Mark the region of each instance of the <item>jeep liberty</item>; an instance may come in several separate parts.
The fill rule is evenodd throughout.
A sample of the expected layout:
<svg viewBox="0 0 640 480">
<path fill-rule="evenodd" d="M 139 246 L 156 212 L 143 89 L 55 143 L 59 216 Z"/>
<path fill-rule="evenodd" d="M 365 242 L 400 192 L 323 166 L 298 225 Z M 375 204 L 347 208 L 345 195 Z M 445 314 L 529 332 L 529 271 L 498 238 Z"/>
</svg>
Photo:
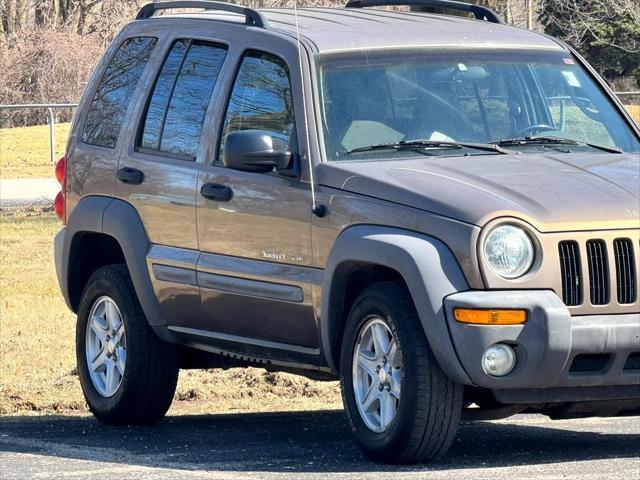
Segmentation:
<svg viewBox="0 0 640 480">
<path fill-rule="evenodd" d="M 55 168 L 62 187 L 54 206 L 65 226 L 54 240 L 57 275 L 66 303 L 77 316 L 77 360 L 81 385 L 91 412 L 105 424 L 148 424 L 162 419 L 173 400 L 179 369 L 256 366 L 341 382 L 345 409 L 358 444 L 373 459 L 396 464 L 439 459 L 451 445 L 461 419 L 496 419 L 522 412 L 538 412 L 554 418 L 640 414 L 640 306 L 638 295 L 640 244 L 640 130 L 600 76 L 571 48 L 548 36 L 505 25 L 493 11 L 466 3 L 437 0 L 352 0 L 345 8 L 253 9 L 220 2 L 178 1 L 146 5 L 115 39 L 91 78 L 75 115 L 65 155 Z M 381 5 L 411 5 L 408 11 L 367 8 Z M 439 7 L 457 15 L 424 12 L 424 7 Z"/>
</svg>

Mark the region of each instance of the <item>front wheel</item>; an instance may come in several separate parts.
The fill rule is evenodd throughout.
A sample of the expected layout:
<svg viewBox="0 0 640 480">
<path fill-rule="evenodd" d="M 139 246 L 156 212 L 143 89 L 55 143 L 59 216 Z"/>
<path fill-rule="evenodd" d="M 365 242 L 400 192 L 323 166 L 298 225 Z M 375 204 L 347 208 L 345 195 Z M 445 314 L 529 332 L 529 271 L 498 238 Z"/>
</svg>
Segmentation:
<svg viewBox="0 0 640 480">
<path fill-rule="evenodd" d="M 434 461 L 445 454 L 455 438 L 462 409 L 463 387 L 448 379 L 437 363 L 432 353 L 410 295 L 402 284 L 384 282 L 367 287 L 354 302 L 346 323 L 342 344 L 340 367 L 343 400 L 356 440 L 368 456 L 375 460 L 390 463 L 411 463 Z"/>
<path fill-rule="evenodd" d="M 138 300 L 127 269 L 124 265 L 112 265 L 98 269 L 89 279 L 83 293 L 78 312 L 76 339 L 77 365 L 82 389 L 90 410 L 98 420 L 106 424 L 149 424 L 160 420 L 171 405 L 178 378 L 178 368 L 173 346 L 159 339 L 148 324 Z"/>
</svg>

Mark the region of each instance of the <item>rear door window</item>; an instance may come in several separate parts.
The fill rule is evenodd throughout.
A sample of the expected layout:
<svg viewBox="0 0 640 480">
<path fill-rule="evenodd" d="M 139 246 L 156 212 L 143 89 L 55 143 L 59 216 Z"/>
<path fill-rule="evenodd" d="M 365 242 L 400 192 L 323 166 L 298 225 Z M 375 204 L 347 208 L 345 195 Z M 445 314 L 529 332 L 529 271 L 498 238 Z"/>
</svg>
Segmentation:
<svg viewBox="0 0 640 480">
<path fill-rule="evenodd" d="M 207 108 L 227 51 L 224 47 L 207 42 L 182 39 L 174 43 L 159 74 L 148 104 L 137 147 L 142 150 L 161 152 L 168 155 L 187 160 L 195 160 Z"/>
<path fill-rule="evenodd" d="M 82 139 L 84 143 L 109 148 L 115 148 L 125 117 L 128 108 L 139 81 L 148 63 L 151 54 L 157 42 L 157 38 L 145 37 L 136 37 L 125 40 L 120 46 L 109 63 L 101 79 L 89 108 L 82 133 Z"/>
</svg>

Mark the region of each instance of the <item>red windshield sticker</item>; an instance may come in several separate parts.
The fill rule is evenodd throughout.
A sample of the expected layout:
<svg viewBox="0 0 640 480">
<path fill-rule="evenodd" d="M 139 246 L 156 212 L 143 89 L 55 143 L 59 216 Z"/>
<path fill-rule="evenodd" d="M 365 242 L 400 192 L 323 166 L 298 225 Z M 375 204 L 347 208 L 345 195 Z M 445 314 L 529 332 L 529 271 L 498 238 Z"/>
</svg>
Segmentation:
<svg viewBox="0 0 640 480">
<path fill-rule="evenodd" d="M 575 63 L 573 59 L 569 58 L 564 58 L 563 61 L 566 65 L 575 65 Z"/>
</svg>

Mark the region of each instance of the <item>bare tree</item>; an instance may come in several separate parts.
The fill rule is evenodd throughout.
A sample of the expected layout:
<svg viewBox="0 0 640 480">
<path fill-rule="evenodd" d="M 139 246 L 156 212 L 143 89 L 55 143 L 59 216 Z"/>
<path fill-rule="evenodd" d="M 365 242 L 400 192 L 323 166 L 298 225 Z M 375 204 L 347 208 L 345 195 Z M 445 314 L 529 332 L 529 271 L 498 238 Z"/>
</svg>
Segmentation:
<svg viewBox="0 0 640 480">
<path fill-rule="evenodd" d="M 640 2 L 636 0 L 545 0 L 540 19 L 544 26 L 546 32 L 564 40 L 579 50 L 601 72 L 611 80 L 626 76 L 634 76 L 640 85 Z"/>
<path fill-rule="evenodd" d="M 0 24 L 0 28 L 3 34 L 8 35 L 21 30 L 25 27 L 27 19 L 29 0 L 4 0 L 0 5 L 0 13 L 1 19 Z"/>
<path fill-rule="evenodd" d="M 640 26 L 640 1 L 632 0 L 546 0 L 543 16 L 545 24 L 556 28 L 562 33 L 562 37 L 570 43 L 578 47 L 589 41 L 592 37 L 615 48 L 621 49 L 630 53 L 637 52 L 640 47 L 640 38 L 635 42 L 627 42 L 618 38 L 604 35 L 602 27 L 609 29 L 618 21 L 628 21 Z"/>
</svg>

